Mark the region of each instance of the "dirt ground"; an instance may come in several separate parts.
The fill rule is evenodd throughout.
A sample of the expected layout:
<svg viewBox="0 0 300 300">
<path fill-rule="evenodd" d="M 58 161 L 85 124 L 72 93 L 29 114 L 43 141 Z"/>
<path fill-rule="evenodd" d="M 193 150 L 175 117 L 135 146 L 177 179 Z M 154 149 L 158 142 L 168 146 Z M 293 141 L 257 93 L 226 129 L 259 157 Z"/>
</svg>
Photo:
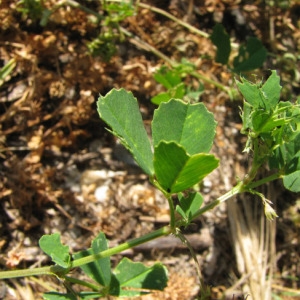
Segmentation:
<svg viewBox="0 0 300 300">
<path fill-rule="evenodd" d="M 168 224 L 168 202 L 153 187 L 122 146 L 105 128 L 97 113 L 95 104 L 99 94 L 104 95 L 113 88 L 124 88 L 132 92 L 138 99 L 145 125 L 149 129 L 155 105 L 149 100 L 164 89 L 153 78 L 154 71 L 167 63 L 146 48 L 142 41 L 176 61 L 186 58 L 195 64 L 198 72 L 226 86 L 234 86 L 234 76 L 228 68 L 214 62 L 215 48 L 209 39 L 198 35 L 156 12 L 140 6 L 134 14 L 120 23 L 123 28 L 132 33 L 132 37 L 113 37 L 116 53 L 109 58 L 111 44 L 102 44 L 97 55 L 91 55 L 87 45 L 106 29 L 91 21 L 91 13 L 64 4 L 52 14 L 44 27 L 39 24 L 40 19 L 21 12 L 16 0 L 1 0 L 0 5 L 0 68 L 14 58 L 17 64 L 0 88 L 0 270 L 46 265 L 49 261 L 38 247 L 38 240 L 44 234 L 60 232 L 64 243 L 70 246 L 71 251 L 75 252 L 89 247 L 92 239 L 102 230 L 113 246 Z M 215 22 L 222 22 L 235 43 L 241 44 L 250 36 L 255 36 L 262 40 L 269 53 L 263 69 L 276 69 L 281 77 L 283 89 L 282 96 L 284 100 L 295 99 L 300 90 L 300 3 L 296 1 L 261 1 L 217 0 L 163 1 L 151 0 L 146 3 L 164 10 L 211 35 Z M 220 167 L 203 182 L 200 188 L 207 203 L 227 192 L 246 172 L 250 158 L 242 151 L 246 139 L 239 132 L 241 125 L 240 114 L 241 99 L 231 100 L 225 92 L 208 83 L 202 82 L 204 90 L 199 98 L 215 116 L 218 126 L 213 152 L 220 160 Z M 206 284 L 212 287 L 212 299 L 222 299 L 223 292 L 236 284 L 241 276 L 235 254 L 227 207 L 225 203 L 196 220 L 185 232 L 196 252 Z M 275 202 L 277 214 L 275 239 L 276 255 L 272 286 L 275 299 L 296 299 L 295 293 L 300 291 L 300 266 L 299 223 L 300 196 L 286 192 L 277 181 L 270 199 Z M 188 250 L 173 237 L 165 237 L 112 258 L 113 265 L 124 255 L 136 261 L 151 263 L 160 260 L 168 267 L 170 278 L 168 288 L 163 292 L 147 296 L 142 299 L 196 299 L 199 291 L 195 265 Z M 0 282 L 0 299 L 42 299 L 42 293 L 52 288 L 64 291 L 63 285 L 53 278 L 41 277 Z M 77 1 L 91 10 L 103 13 L 102 1 Z M 247 297 L 238 286 L 233 294 L 227 295 L 227 299 L 243 299 Z M 52 9 L 60 1 L 44 0 L 43 9 Z M 185 80 L 190 86 L 199 87 L 199 82 L 189 77 Z M 255 70 L 256 76 L 262 76 L 262 70 Z"/>
</svg>

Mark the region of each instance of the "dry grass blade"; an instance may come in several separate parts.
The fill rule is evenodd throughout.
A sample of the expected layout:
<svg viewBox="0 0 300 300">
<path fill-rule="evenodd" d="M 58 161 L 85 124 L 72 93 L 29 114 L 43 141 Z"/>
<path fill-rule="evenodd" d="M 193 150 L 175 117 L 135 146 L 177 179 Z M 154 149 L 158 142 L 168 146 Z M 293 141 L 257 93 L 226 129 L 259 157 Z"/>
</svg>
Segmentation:
<svg viewBox="0 0 300 300">
<path fill-rule="evenodd" d="M 12 296 L 17 298 L 14 299 L 25 299 L 32 300 L 36 299 L 34 295 L 33 291 L 31 287 L 28 283 L 28 280 L 25 279 L 25 281 L 24 285 L 21 285 L 17 280 L 13 279 L 10 280 L 10 281 L 13 285 L 15 288 L 13 291 Z"/>
<path fill-rule="evenodd" d="M 242 200 L 241 206 L 237 201 L 228 201 L 228 213 L 230 224 L 232 240 L 234 247 L 238 272 L 244 276 L 225 293 L 231 294 L 238 286 L 242 286 L 243 294 L 251 296 L 251 299 L 257 300 L 262 299 L 266 300 L 271 299 L 271 285 L 275 255 L 275 221 L 271 222 L 267 221 L 264 215 L 260 202 L 255 199 L 248 198 Z"/>
<path fill-rule="evenodd" d="M 234 290 L 239 286 L 242 286 L 242 290 L 245 295 L 249 294 L 253 300 L 266 299 L 271 299 L 271 290 L 272 278 L 275 254 L 275 221 L 271 222 L 267 221 L 260 203 L 259 199 L 255 199 L 251 196 L 245 196 L 248 198 L 242 199 L 242 206 L 235 201 L 229 201 L 228 206 L 228 212 L 233 246 L 235 251 L 237 267 L 239 273 L 244 274 L 238 282 L 227 291 L 228 293 Z"/>
</svg>

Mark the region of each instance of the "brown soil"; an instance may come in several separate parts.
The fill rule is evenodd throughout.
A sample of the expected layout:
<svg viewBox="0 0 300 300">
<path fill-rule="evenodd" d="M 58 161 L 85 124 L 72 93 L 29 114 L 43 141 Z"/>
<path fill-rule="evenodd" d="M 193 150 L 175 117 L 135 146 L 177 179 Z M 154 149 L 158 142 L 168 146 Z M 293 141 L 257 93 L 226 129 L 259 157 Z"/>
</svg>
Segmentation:
<svg viewBox="0 0 300 300">
<path fill-rule="evenodd" d="M 122 146 L 105 129 L 105 125 L 98 117 L 95 103 L 99 95 L 103 95 L 113 88 L 126 88 L 137 97 L 145 123 L 148 129 L 155 107 L 149 99 L 164 89 L 153 80 L 154 70 L 167 63 L 143 46 L 143 41 L 176 61 L 186 58 L 195 64 L 199 73 L 227 86 L 234 86 L 234 77 L 227 68 L 214 62 L 215 49 L 210 40 L 195 34 L 163 16 L 145 8 L 139 8 L 134 16 L 129 17 L 120 23 L 134 37 L 121 39 L 117 32 L 113 42 L 117 45 L 115 54 L 109 59 L 110 44 L 101 45 L 102 56 L 91 56 L 86 45 L 106 29 L 91 21 L 91 14 L 65 4 L 54 12 L 44 28 L 39 23 L 40 17 L 28 16 L 18 10 L 17 0 L 3 0 L 0 4 L 0 68 L 11 59 L 16 59 L 16 66 L 0 88 L 0 266 L 2 270 L 46 265 L 50 261 L 38 247 L 38 240 L 44 234 L 60 232 L 64 243 L 70 246 L 72 253 L 89 247 L 92 239 L 102 230 L 113 246 L 168 224 L 168 205 L 160 193 L 156 191 Z M 210 34 L 216 21 L 222 21 L 234 42 L 240 44 L 249 36 L 258 36 L 270 52 L 264 68 L 277 69 L 282 81 L 284 99 L 295 99 L 300 88 L 299 69 L 300 44 L 299 1 L 287 1 L 287 7 L 281 7 L 284 1 L 275 2 L 279 5 L 269 6 L 263 1 L 208 0 L 164 1 L 151 0 L 146 3 L 162 9 Z M 239 108 L 241 100 L 231 101 L 227 94 L 208 83 L 202 83 L 205 87 L 200 99 L 214 114 L 218 125 L 213 151 L 220 159 L 222 166 L 203 182 L 201 189 L 207 203 L 225 193 L 246 173 L 249 159 L 242 151 L 246 139 L 239 133 L 240 126 Z M 212 299 L 219 299 L 224 291 L 235 284 L 239 277 L 230 234 L 226 203 L 198 218 L 185 232 L 196 252 L 206 283 L 212 287 Z M 288 288 L 295 291 L 300 289 L 299 240 L 299 195 L 288 194 L 278 182 L 275 189 L 277 202 L 276 261 L 277 270 L 274 279 L 274 292 L 283 299 L 297 299 L 283 294 Z M 153 294 L 142 299 L 196 299 L 199 290 L 194 263 L 188 250 L 172 237 L 167 237 L 150 244 L 146 244 L 111 259 L 114 265 L 124 254 L 135 261 L 150 263 L 160 260 L 167 266 L 170 275 L 169 286 L 164 292 Z M 42 299 L 42 293 L 52 288 L 64 291 L 63 285 L 54 278 L 43 277 L 35 279 L 8 280 L 0 284 L 0 299 Z M 77 1 L 90 9 L 102 13 L 103 9 L 99 1 Z M 52 9 L 58 1 L 44 0 L 43 9 Z M 200 82 L 188 77 L 187 84 L 198 88 Z M 256 75 L 262 77 L 262 70 L 257 70 Z"/>
</svg>

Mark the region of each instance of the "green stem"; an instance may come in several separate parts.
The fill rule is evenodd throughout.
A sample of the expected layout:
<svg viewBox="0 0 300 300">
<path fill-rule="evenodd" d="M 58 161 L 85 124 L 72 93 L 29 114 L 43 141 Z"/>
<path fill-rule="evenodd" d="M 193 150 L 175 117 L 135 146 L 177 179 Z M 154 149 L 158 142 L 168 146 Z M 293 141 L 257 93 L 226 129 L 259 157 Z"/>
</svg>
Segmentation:
<svg viewBox="0 0 300 300">
<path fill-rule="evenodd" d="M 199 73 L 194 71 L 195 72 L 191 72 L 190 74 L 195 77 L 204 81 L 215 86 L 220 89 L 231 95 L 230 89 L 222 84 L 207 77 Z"/>
<path fill-rule="evenodd" d="M 55 266 L 48 266 L 46 267 L 37 268 L 31 269 L 19 270 L 5 271 L 1 271 L 0 274 L 0 279 L 4 279 L 13 278 L 30 276 L 43 275 L 53 275 L 56 273 L 50 270 Z"/>
<path fill-rule="evenodd" d="M 168 201 L 169 206 L 170 222 L 171 233 L 175 234 L 176 229 L 175 210 L 172 197 L 172 194 L 171 194 L 164 190 L 154 176 L 151 176 L 149 179 L 152 184 L 159 190 L 160 190 Z"/>
<path fill-rule="evenodd" d="M 87 264 L 96 260 L 114 255 L 134 247 L 147 242 L 154 239 L 155 239 L 169 234 L 173 232 L 169 226 L 165 226 L 155 231 L 149 233 L 141 237 L 130 240 L 118 246 L 108 249 L 97 254 L 90 255 L 83 258 L 77 259 L 72 262 L 72 268 L 74 267 L 78 267 L 82 265 Z"/>
<path fill-rule="evenodd" d="M 175 229 L 176 229 L 175 216 L 175 212 L 172 196 L 170 195 L 168 196 L 167 197 L 169 205 L 170 221 L 170 227 L 172 230 L 172 234 Z"/>
<path fill-rule="evenodd" d="M 247 189 L 253 189 L 264 184 L 280 178 L 280 174 L 279 173 L 275 173 L 271 175 L 260 180 L 253 182 L 252 182 L 247 185 Z"/>
<path fill-rule="evenodd" d="M 95 291 L 99 291 L 102 287 L 98 285 L 93 284 L 82 280 L 79 280 L 79 279 L 67 276 L 66 275 L 65 280 L 67 280 L 69 282 L 83 286 L 87 287 Z"/>
<path fill-rule="evenodd" d="M 133 239 L 118 246 L 108 249 L 97 254 L 87 256 L 73 261 L 71 267 L 68 269 L 63 268 L 57 265 L 38 268 L 22 270 L 4 271 L 0 272 L 0 279 L 4 279 L 21 277 L 43 275 L 50 275 L 59 276 L 59 274 L 66 274 L 68 270 L 97 260 L 114 255 L 126 250 L 160 237 L 173 233 L 176 227 L 175 218 L 175 212 L 172 199 L 170 195 L 166 195 L 170 206 L 170 226 L 166 226 L 135 239 Z M 276 173 L 255 182 L 250 182 L 248 177 L 244 180 L 240 182 L 228 192 L 197 211 L 192 217 L 193 220 L 207 211 L 212 209 L 221 203 L 240 193 L 248 191 L 269 182 L 280 178 L 280 173 Z M 252 178 L 254 175 L 256 170 L 253 170 Z"/>
<path fill-rule="evenodd" d="M 61 267 L 57 265 L 44 267 L 40 268 L 21 270 L 5 271 L 0 272 L 0 279 L 4 279 L 21 277 L 41 275 L 52 275 L 60 277 L 60 274 L 66 274 L 69 269 L 83 265 L 105 257 L 108 257 L 117 254 L 121 252 L 152 240 L 172 233 L 170 226 L 165 226 L 153 232 L 151 232 L 141 237 L 133 239 L 129 241 L 115 247 L 108 249 L 97 254 L 87 256 L 83 258 L 77 259 L 73 261 L 70 268 L 66 269 Z"/>
<path fill-rule="evenodd" d="M 192 219 L 194 219 L 206 212 L 212 209 L 221 203 L 231 198 L 235 195 L 245 192 L 249 191 L 262 185 L 266 183 L 277 179 L 280 178 L 280 174 L 278 173 L 273 174 L 269 176 L 255 182 L 252 182 L 257 171 L 257 168 L 252 168 L 250 172 L 250 176 L 248 176 L 242 181 L 241 181 L 234 187 L 228 192 L 223 195 L 222 196 L 201 208 L 192 216 Z"/>
<path fill-rule="evenodd" d="M 201 215 L 207 211 L 212 209 L 221 203 L 231 198 L 235 195 L 236 195 L 245 191 L 243 181 L 240 182 L 228 192 L 223 195 L 217 199 L 213 201 L 201 208 L 195 213 L 193 214 L 192 219 L 194 219 Z"/>
</svg>

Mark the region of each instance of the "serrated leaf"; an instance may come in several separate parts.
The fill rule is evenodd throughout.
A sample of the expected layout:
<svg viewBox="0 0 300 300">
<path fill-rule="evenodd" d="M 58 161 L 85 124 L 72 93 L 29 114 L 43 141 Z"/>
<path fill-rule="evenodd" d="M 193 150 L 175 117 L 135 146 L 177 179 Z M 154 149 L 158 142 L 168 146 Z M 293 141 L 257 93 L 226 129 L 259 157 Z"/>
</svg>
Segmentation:
<svg viewBox="0 0 300 300">
<path fill-rule="evenodd" d="M 70 261 L 69 246 L 63 245 L 62 244 L 60 240 L 60 234 L 58 233 L 53 233 L 55 234 L 47 235 L 43 235 L 39 241 L 39 245 L 42 250 L 53 259 L 51 260 L 54 262 L 58 265 L 64 268 L 68 268 L 70 265 Z"/>
<path fill-rule="evenodd" d="M 157 263 L 150 267 L 145 267 L 142 263 L 130 261 L 128 258 L 123 258 L 117 266 L 114 271 L 114 277 L 111 287 L 110 294 L 121 297 L 132 297 L 142 295 L 148 293 L 148 292 L 144 290 L 162 290 L 166 287 L 168 278 L 167 277 L 167 271 L 165 267 L 161 264 Z"/>
<path fill-rule="evenodd" d="M 111 279 L 111 271 L 110 258 L 107 257 L 94 261 L 88 264 L 83 265 L 80 267 L 84 272 L 84 273 L 97 282 L 103 286 L 109 286 Z M 92 246 L 89 250 L 84 250 L 73 255 L 73 258 L 76 259 L 82 258 L 91 255 L 99 253 L 108 249 L 108 243 L 104 233 L 100 232 L 96 238 L 92 242 Z"/>
<path fill-rule="evenodd" d="M 216 62 L 224 64 L 224 65 L 227 64 L 231 50 L 230 37 L 222 24 L 219 23 L 214 26 L 212 36 L 211 34 L 211 39 L 214 45 L 217 47 Z"/>
<path fill-rule="evenodd" d="M 192 155 L 201 152 L 210 152 L 215 135 L 216 123 L 213 116 L 206 108 L 203 103 L 189 104 L 177 99 L 173 99 L 166 103 L 162 103 L 155 111 L 152 123 L 152 133 L 154 148 L 162 141 L 168 142 L 173 141 L 184 147 L 189 155 Z"/>
<path fill-rule="evenodd" d="M 239 49 L 239 53 L 235 58 L 233 63 L 234 67 L 233 71 L 236 73 L 244 72 L 256 69 L 261 67 L 266 59 L 267 55 L 267 51 L 265 47 L 263 45 L 261 41 L 254 37 L 250 37 L 248 38 L 246 46 L 241 46 Z"/>
<path fill-rule="evenodd" d="M 300 170 L 299 160 L 300 150 L 300 134 L 298 131 L 298 134 L 294 136 L 294 138 L 290 141 L 278 147 L 274 150 L 273 154 L 270 158 L 269 163 L 270 168 L 273 169 L 278 169 L 285 174 L 287 174 Z"/>
<path fill-rule="evenodd" d="M 138 164 L 148 175 L 153 175 L 153 155 L 149 139 L 146 132 L 136 99 L 131 93 L 121 89 L 119 90 L 113 89 L 105 96 L 100 96 L 97 102 L 98 112 L 100 116 L 112 129 L 113 134 L 120 138 L 121 143 L 130 151 Z"/>
<path fill-rule="evenodd" d="M 182 146 L 174 142 L 167 143 L 163 141 L 154 149 L 154 167 L 157 180 L 164 190 L 170 193 L 175 193 L 183 191 L 193 186 L 201 181 L 206 176 L 218 166 L 218 160 L 212 155 L 204 153 L 200 153 L 192 155 L 189 155 Z"/>
<path fill-rule="evenodd" d="M 270 108 L 274 109 L 275 107 L 278 103 L 280 99 L 280 94 L 282 87 L 280 84 L 280 78 L 275 70 L 271 70 L 271 74 L 261 88 L 261 90 L 263 94 L 265 99 L 267 99 Z"/>
<path fill-rule="evenodd" d="M 246 101 L 250 104 L 256 109 L 260 108 L 269 111 L 274 108 L 278 103 L 280 96 L 281 87 L 279 83 L 280 79 L 276 72 L 277 71 L 272 71 L 272 73 L 264 84 L 260 87 L 260 83 L 252 83 L 244 78 L 241 78 L 241 82 L 239 81 L 235 81 L 239 89 Z"/>
<path fill-rule="evenodd" d="M 240 92 L 241 92 L 246 101 L 250 104 L 255 108 L 264 108 L 266 107 L 265 102 L 263 96 L 260 91 L 258 85 L 249 81 L 242 77 L 240 82 L 236 80 L 236 83 Z"/>
<path fill-rule="evenodd" d="M 176 210 L 185 220 L 187 224 L 191 222 L 192 221 L 192 217 L 197 211 L 201 206 L 203 202 L 203 198 L 201 194 L 198 192 L 192 192 L 187 195 L 187 197 L 185 197 L 181 194 L 179 194 L 179 203 L 181 204 L 176 206 Z"/>
</svg>

